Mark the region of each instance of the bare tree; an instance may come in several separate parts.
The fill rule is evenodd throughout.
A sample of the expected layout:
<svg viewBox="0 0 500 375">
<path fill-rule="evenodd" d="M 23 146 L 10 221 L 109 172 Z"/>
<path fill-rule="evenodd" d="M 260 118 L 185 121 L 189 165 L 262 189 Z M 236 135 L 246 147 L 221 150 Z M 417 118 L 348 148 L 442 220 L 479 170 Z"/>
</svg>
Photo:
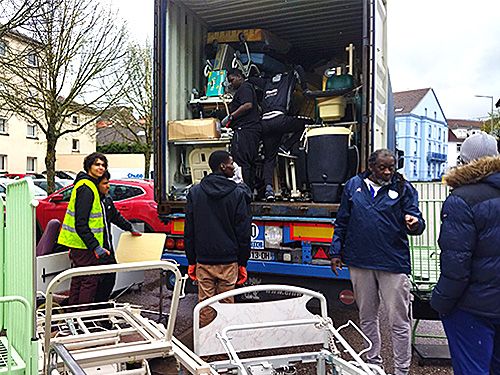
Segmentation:
<svg viewBox="0 0 500 375">
<path fill-rule="evenodd" d="M 0 110 L 8 111 L 35 125 L 44 133 L 46 140 L 45 164 L 47 172 L 48 192 L 53 192 L 55 187 L 54 182 L 57 142 L 63 136 L 84 130 L 95 131 L 95 121 L 107 107 L 114 104 L 120 98 L 122 77 L 115 73 L 127 71 L 122 66 L 125 62 L 125 48 L 127 41 L 127 33 L 124 25 L 120 26 L 115 13 L 94 0 L 60 0 L 46 2 L 37 17 L 30 19 L 24 28 L 27 38 L 23 48 L 13 51 L 11 61 L 0 73 Z M 78 116 L 79 121 L 73 121 L 74 116 Z"/>
<path fill-rule="evenodd" d="M 27 20 L 40 15 L 40 10 L 46 2 L 51 0 L 0 0 L 0 38 L 4 36 L 8 32 L 24 25 Z"/>
<path fill-rule="evenodd" d="M 122 103 L 126 107 L 131 109 L 138 121 L 131 121 L 129 115 L 127 118 L 127 112 L 119 112 L 123 115 L 118 117 L 118 123 L 113 127 L 124 139 L 139 146 L 145 160 L 144 175 L 146 179 L 149 176 L 151 167 L 150 162 L 153 151 L 153 143 L 154 139 L 153 128 L 153 50 L 148 40 L 144 46 L 134 43 L 130 44 L 127 49 L 127 58 L 126 71 L 123 78 L 124 91 Z"/>
</svg>

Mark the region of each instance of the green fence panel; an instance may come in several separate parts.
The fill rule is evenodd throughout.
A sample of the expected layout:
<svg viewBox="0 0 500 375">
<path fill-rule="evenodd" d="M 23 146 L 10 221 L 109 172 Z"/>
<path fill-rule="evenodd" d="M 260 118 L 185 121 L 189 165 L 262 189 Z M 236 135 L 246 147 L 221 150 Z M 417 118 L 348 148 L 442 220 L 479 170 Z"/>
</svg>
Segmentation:
<svg viewBox="0 0 500 375">
<path fill-rule="evenodd" d="M 449 188 L 440 182 L 419 182 L 411 184 L 417 189 L 419 196 L 419 206 L 426 223 L 426 229 L 422 235 L 418 236 L 410 236 L 410 250 L 412 266 L 412 280 L 414 289 L 421 292 L 430 292 L 439 279 L 439 272 L 440 250 L 437 241 L 438 241 L 441 222 L 440 215 L 442 205 L 449 193 Z"/>
<path fill-rule="evenodd" d="M 4 297 L 3 291 L 4 291 L 3 287 L 4 281 L 3 283 L 4 277 L 4 254 L 5 248 L 4 239 L 5 227 L 4 223 L 5 215 L 5 208 L 4 201 L 1 197 L 0 200 L 0 256 L 1 273 L 0 278 L 0 297 Z M 3 328 L 3 322 L 4 308 L 3 304 L 0 304 L 0 328 L 4 329 Z"/>
<path fill-rule="evenodd" d="M 17 304 L 9 305 L 8 317 L 4 306 L 3 323 L 7 331 L 7 338 L 17 352 L 26 363 L 27 369 L 25 374 L 34 374 L 38 372 L 37 364 L 38 354 L 36 341 L 31 340 L 35 335 L 35 240 L 35 211 L 34 207 L 37 203 L 34 199 L 34 186 L 32 180 L 25 179 L 11 183 L 7 187 L 5 216 L 5 226 L 3 264 L 3 296 L 16 296 L 21 297 L 29 303 L 29 314 L 31 318 L 27 320 L 24 306 Z"/>
</svg>

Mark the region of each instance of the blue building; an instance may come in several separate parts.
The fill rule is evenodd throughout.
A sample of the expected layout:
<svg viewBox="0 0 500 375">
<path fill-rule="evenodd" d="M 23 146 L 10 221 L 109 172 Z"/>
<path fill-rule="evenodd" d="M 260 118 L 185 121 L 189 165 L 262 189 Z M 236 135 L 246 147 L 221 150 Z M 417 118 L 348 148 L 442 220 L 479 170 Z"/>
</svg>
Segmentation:
<svg viewBox="0 0 500 375">
<path fill-rule="evenodd" d="M 394 93 L 394 103 L 396 123 L 396 142 L 397 148 L 404 151 L 405 164 L 403 172 L 409 181 L 429 181 L 439 179 L 446 172 L 448 147 L 448 124 L 437 98 L 432 88 L 420 89 Z"/>
</svg>

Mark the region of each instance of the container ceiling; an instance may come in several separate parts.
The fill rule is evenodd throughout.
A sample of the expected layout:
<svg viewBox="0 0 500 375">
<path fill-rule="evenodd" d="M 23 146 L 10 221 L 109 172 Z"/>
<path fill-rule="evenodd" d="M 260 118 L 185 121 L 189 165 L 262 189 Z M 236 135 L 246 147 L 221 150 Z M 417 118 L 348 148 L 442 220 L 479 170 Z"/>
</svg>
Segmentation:
<svg viewBox="0 0 500 375">
<path fill-rule="evenodd" d="M 209 31 L 218 31 L 262 28 L 293 44 L 291 52 L 297 60 L 318 60 L 322 58 L 343 57 L 344 48 L 353 42 L 360 51 L 362 44 L 363 16 L 363 0 L 176 0 L 175 3 L 182 3 L 199 17 L 207 24 Z"/>
</svg>

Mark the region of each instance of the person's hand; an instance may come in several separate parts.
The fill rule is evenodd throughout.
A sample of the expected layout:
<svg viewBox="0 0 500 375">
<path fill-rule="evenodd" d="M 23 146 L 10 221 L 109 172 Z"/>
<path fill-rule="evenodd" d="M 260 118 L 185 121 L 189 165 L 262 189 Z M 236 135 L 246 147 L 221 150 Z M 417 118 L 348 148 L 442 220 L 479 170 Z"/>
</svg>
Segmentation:
<svg viewBox="0 0 500 375">
<path fill-rule="evenodd" d="M 311 94 L 311 90 L 307 88 L 303 90 L 303 95 L 306 96 L 307 96 Z"/>
<path fill-rule="evenodd" d="M 98 258 L 102 257 L 106 255 L 110 255 L 110 252 L 106 249 L 100 246 L 99 246 L 95 248 L 94 251 L 96 258 Z"/>
<path fill-rule="evenodd" d="M 137 236 L 142 236 L 142 233 L 139 231 L 133 228 L 130 232 L 132 235 Z"/>
<path fill-rule="evenodd" d="M 408 214 L 405 215 L 405 220 L 408 230 L 412 231 L 417 229 L 419 221 L 418 222 L 418 218 Z"/>
<path fill-rule="evenodd" d="M 196 265 L 189 265 L 188 268 L 188 275 L 193 281 L 197 281 L 196 272 Z"/>
<path fill-rule="evenodd" d="M 332 258 L 331 261 L 331 268 L 333 272 L 337 277 L 338 275 L 337 267 L 340 270 L 342 270 L 342 263 L 341 258 Z"/>
<path fill-rule="evenodd" d="M 224 118 L 221 122 L 222 126 L 227 127 L 232 120 L 233 120 L 233 116 L 231 115 L 229 115 L 225 117 Z"/>
<path fill-rule="evenodd" d="M 247 272 L 245 267 L 243 266 L 239 266 L 238 269 L 238 278 L 237 285 L 242 285 L 247 279 Z"/>
</svg>

